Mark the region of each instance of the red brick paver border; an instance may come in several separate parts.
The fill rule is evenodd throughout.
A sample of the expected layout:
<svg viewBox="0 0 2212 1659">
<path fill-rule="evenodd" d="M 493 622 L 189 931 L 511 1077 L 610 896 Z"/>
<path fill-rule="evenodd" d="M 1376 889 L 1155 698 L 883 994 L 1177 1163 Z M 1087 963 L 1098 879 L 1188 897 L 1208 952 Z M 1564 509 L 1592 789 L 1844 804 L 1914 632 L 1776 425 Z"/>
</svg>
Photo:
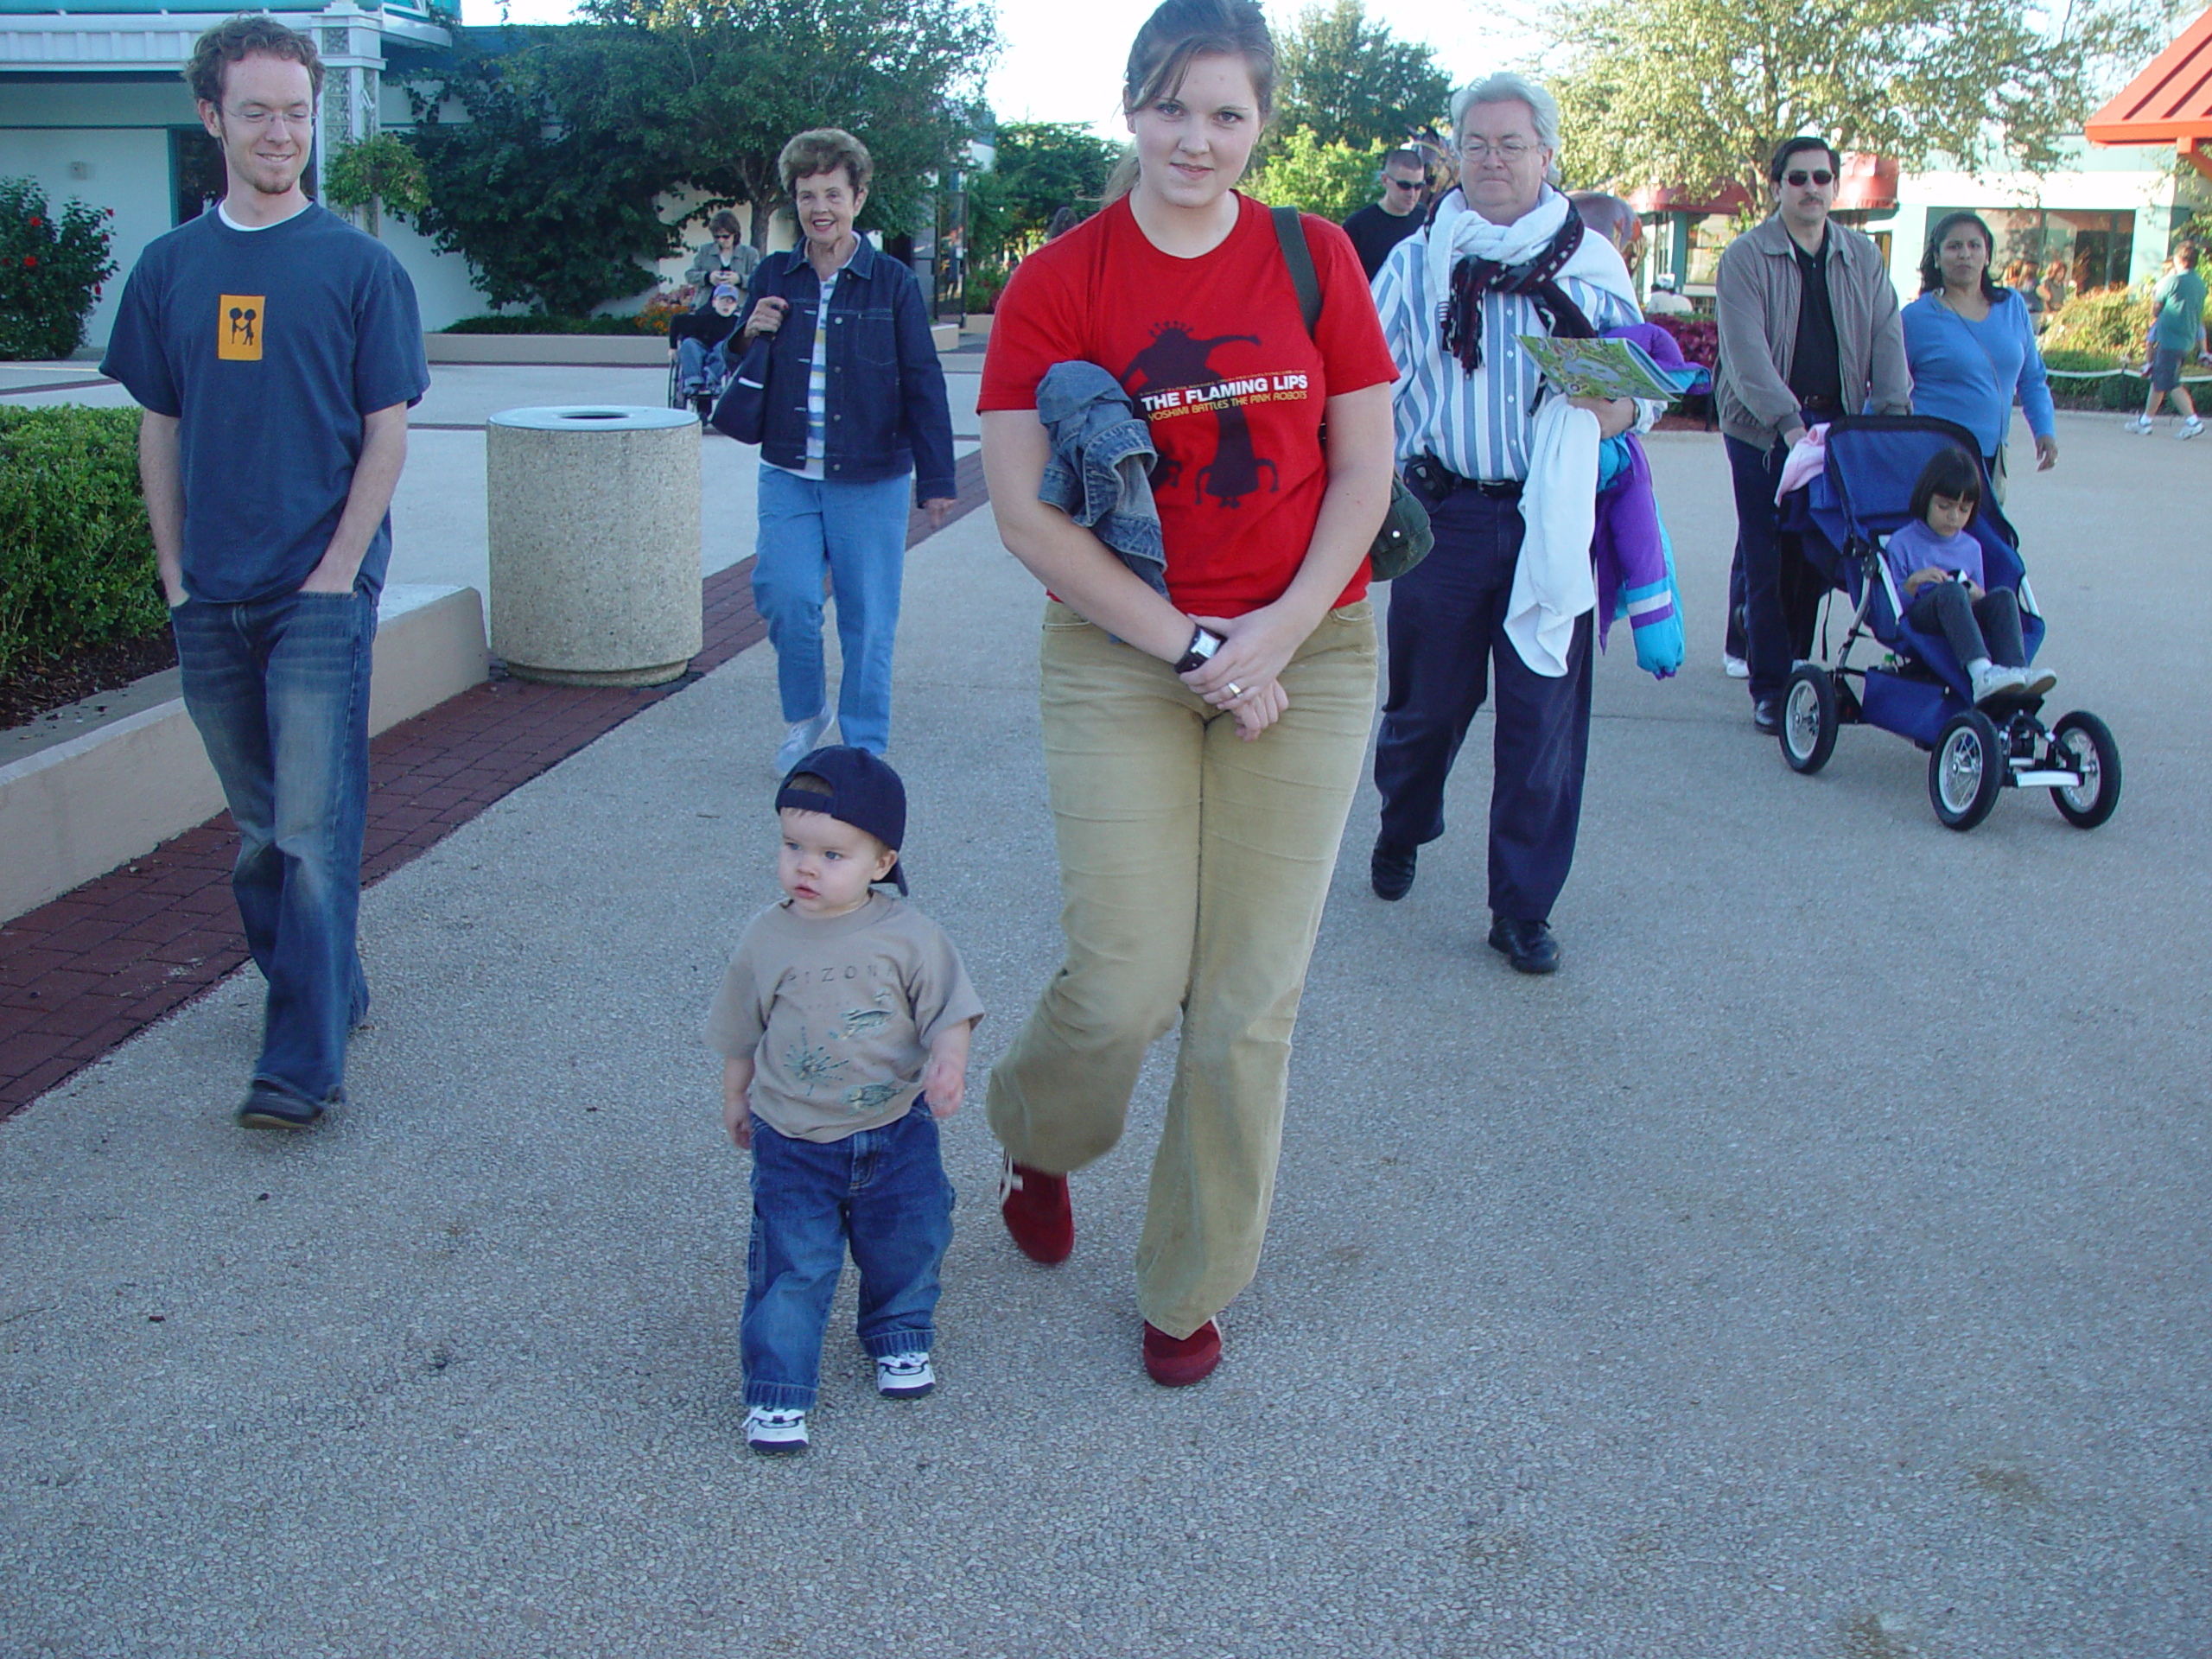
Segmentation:
<svg viewBox="0 0 2212 1659">
<path fill-rule="evenodd" d="M 0 927 L 0 1119 L 4 1119 L 158 1020 L 203 994 L 246 959 L 228 881 L 237 835 L 226 813 L 172 838 L 150 853 Z M 766 626 L 751 604 L 749 559 L 707 578 L 703 585 L 704 645 L 686 676 L 664 686 L 639 690 L 554 687 L 503 678 L 476 687 L 373 740 L 364 885 L 389 874 L 525 782 L 766 637 Z M 979 456 L 961 462 L 956 518 L 984 501 Z M 909 548 L 931 533 L 918 510 L 909 518 Z"/>
</svg>

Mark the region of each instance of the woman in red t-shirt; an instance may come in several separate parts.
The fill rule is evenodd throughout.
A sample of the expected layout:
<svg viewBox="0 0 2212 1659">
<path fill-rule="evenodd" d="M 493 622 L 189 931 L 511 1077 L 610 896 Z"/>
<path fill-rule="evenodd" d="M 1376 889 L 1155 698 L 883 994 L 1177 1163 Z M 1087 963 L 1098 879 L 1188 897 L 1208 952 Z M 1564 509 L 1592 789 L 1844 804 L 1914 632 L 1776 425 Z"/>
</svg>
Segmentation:
<svg viewBox="0 0 2212 1659">
<path fill-rule="evenodd" d="M 985 468 L 1002 541 L 1049 588 L 1039 663 L 1044 741 L 1065 899 L 1066 961 L 989 1080 L 989 1122 L 1007 1153 L 1001 1212 L 1019 1247 L 1042 1262 L 1065 1260 L 1074 1242 L 1066 1176 L 1113 1147 L 1147 1047 L 1182 1018 L 1179 1049 L 1137 1259 L 1145 1364 L 1164 1385 L 1198 1382 L 1219 1358 L 1217 1313 L 1252 1278 L 1263 1240 L 1281 1138 L 1291 1029 L 1376 704 L 1376 649 L 1364 556 L 1388 505 L 1392 461 L 1391 362 L 1354 249 L 1333 224 L 1303 219 L 1325 298 L 1309 335 L 1268 209 L 1233 191 L 1270 110 L 1274 54 L 1262 15 L 1251 0 L 1166 0 L 1139 32 L 1122 92 L 1135 144 L 1135 181 L 1125 196 L 1023 261 L 996 309 L 980 402 Z M 1144 407 L 1160 459 L 1153 473 L 1169 592 L 1159 594 L 1090 531 L 1038 497 L 1052 445 L 1035 410 L 1037 385 L 1053 365 L 1075 359 L 1104 366 Z"/>
</svg>

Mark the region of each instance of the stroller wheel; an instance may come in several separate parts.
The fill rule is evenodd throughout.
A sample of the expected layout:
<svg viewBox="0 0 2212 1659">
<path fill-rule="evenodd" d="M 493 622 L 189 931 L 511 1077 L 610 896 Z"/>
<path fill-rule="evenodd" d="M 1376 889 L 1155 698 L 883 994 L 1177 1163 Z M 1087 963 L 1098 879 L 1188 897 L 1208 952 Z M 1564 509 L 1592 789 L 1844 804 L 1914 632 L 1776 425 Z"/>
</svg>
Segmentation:
<svg viewBox="0 0 2212 1659">
<path fill-rule="evenodd" d="M 1784 690 L 1779 740 L 1785 761 L 1794 770 L 1805 775 L 1818 772 L 1831 757 L 1840 721 L 1834 682 L 1827 671 L 1815 664 L 1802 664 L 1794 670 Z"/>
<path fill-rule="evenodd" d="M 2121 784 L 2120 759 L 2116 742 L 2106 723 L 2094 715 L 2076 710 L 2062 717 L 2053 727 L 2051 749 L 2053 760 L 2081 773 L 2081 785 L 2053 786 L 2050 792 L 2059 812 L 2071 823 L 2086 830 L 2101 825 L 2112 816 L 2119 803 Z"/>
<path fill-rule="evenodd" d="M 1954 716 L 1942 728 L 1929 760 L 1929 793 L 1937 817 L 1947 828 L 1963 832 L 1980 824 L 1993 807 L 2005 779 L 2003 744 L 1993 721 L 1979 709 L 1969 709 Z"/>
</svg>

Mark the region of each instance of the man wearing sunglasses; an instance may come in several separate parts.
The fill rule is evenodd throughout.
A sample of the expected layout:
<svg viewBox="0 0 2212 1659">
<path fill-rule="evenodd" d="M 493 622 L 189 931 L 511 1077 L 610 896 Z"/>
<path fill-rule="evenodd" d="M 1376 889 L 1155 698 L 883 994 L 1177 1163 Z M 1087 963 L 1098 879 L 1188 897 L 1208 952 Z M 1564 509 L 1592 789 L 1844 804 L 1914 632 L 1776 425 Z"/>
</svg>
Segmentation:
<svg viewBox="0 0 2212 1659">
<path fill-rule="evenodd" d="M 1732 241 L 1721 255 L 1715 286 L 1721 359 L 1716 389 L 1719 416 L 1732 468 L 1738 524 L 1736 569 L 1731 571 L 1731 607 L 1742 606 L 1755 726 L 1770 734 L 1779 730 L 1781 695 L 1794 662 L 1809 655 L 1823 583 L 1779 531 L 1775 496 L 1786 453 L 1809 426 L 1847 412 L 1909 413 L 1910 391 L 1897 294 L 1877 245 L 1862 233 L 1830 221 L 1840 160 L 1824 138 L 1802 135 L 1783 143 L 1770 165 L 1777 211 L 1764 223 Z"/>
<path fill-rule="evenodd" d="M 1412 149 L 1393 149 L 1384 157 L 1380 175 L 1382 199 L 1352 213 L 1343 223 L 1370 283 L 1393 248 L 1421 226 L 1427 174 L 1421 156 Z"/>
</svg>

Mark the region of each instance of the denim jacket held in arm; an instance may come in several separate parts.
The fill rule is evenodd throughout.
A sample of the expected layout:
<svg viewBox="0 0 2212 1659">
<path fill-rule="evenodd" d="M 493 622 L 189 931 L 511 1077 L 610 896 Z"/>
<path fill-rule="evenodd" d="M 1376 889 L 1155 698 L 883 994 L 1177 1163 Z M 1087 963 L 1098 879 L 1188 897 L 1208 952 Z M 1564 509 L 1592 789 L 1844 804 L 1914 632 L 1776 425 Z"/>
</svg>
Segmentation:
<svg viewBox="0 0 2212 1659">
<path fill-rule="evenodd" d="M 1037 410 L 1052 443 L 1039 490 L 1039 500 L 1067 512 L 1077 524 L 1090 530 L 1154 591 L 1166 594 L 1160 522 L 1149 486 L 1149 467 L 1157 454 L 1143 413 L 1119 381 L 1103 367 L 1087 361 L 1071 360 L 1053 365 L 1038 385 Z"/>
<path fill-rule="evenodd" d="M 951 424 L 945 381 L 931 332 L 925 302 L 912 272 L 862 238 L 832 293 L 826 349 L 823 476 L 831 482 L 868 483 L 915 473 L 915 502 L 957 495 Z M 790 308 L 772 340 L 767 378 L 763 460 L 795 471 L 805 467 L 808 386 L 822 283 L 801 248 L 766 257 L 756 270 L 747 294 L 746 315 L 763 296 L 784 297 Z"/>
</svg>

